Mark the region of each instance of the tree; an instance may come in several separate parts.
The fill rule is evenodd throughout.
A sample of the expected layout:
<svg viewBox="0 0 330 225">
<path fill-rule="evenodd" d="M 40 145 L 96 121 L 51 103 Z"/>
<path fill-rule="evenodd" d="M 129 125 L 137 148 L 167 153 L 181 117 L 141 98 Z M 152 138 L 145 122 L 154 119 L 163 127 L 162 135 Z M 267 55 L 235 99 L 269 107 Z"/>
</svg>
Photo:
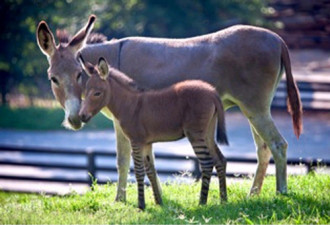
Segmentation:
<svg viewBox="0 0 330 225">
<path fill-rule="evenodd" d="M 15 87 L 22 93 L 26 95 L 35 95 L 39 94 L 47 80 L 46 72 L 47 66 L 47 62 L 37 46 L 35 35 L 37 25 L 40 20 L 45 20 L 49 23 L 51 27 L 67 27 L 72 30 L 81 25 L 90 12 L 89 7 L 89 1 L 68 1 L 34 0 L 4 0 L 0 3 L 1 29 L 2 33 L 0 37 L 1 48 L 0 63 L 0 84 L 2 100 L 3 105 L 7 103 L 6 94 Z"/>
</svg>

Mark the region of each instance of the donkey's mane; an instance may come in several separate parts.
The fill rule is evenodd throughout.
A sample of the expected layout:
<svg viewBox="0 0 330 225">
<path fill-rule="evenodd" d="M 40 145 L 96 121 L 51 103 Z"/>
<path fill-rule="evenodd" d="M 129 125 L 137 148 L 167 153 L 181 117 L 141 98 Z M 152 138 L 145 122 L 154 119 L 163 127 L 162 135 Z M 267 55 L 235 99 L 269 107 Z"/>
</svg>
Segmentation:
<svg viewBox="0 0 330 225">
<path fill-rule="evenodd" d="M 95 33 L 93 32 L 92 34 L 91 32 L 87 38 L 87 42 L 85 43 L 90 44 L 103 43 L 107 41 L 107 37 L 104 35 L 100 33 Z M 72 38 L 67 31 L 67 30 L 63 29 L 65 30 L 58 29 L 57 31 L 56 29 L 56 35 L 59 42 L 60 43 L 68 44 L 71 39 Z"/>
<path fill-rule="evenodd" d="M 128 87 L 129 89 L 133 91 L 142 92 L 146 90 L 146 89 L 141 87 L 132 79 L 120 71 L 114 68 L 110 67 L 109 70 L 110 75 L 109 76 L 110 79 L 114 79 L 116 81 L 121 85 L 124 87 Z"/>
</svg>

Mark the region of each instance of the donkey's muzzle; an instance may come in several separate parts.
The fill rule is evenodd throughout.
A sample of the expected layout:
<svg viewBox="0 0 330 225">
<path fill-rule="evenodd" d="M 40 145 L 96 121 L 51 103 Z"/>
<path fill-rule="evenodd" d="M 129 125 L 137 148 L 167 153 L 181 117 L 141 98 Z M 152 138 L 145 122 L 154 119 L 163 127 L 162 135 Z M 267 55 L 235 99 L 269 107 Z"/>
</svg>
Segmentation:
<svg viewBox="0 0 330 225">
<path fill-rule="evenodd" d="M 75 130 L 77 130 L 81 128 L 82 124 L 79 116 L 69 116 L 68 119 L 68 121 L 71 127 Z"/>
</svg>

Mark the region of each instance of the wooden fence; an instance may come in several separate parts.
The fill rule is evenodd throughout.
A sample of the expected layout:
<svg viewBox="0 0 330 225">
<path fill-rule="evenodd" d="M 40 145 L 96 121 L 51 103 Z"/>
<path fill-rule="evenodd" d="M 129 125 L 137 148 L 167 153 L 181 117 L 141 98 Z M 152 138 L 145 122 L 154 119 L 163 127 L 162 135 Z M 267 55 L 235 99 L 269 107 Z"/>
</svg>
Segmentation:
<svg viewBox="0 0 330 225">
<path fill-rule="evenodd" d="M 84 179 L 72 179 L 53 177 L 47 177 L 12 175 L 0 174 L 0 179 L 27 181 L 61 182 L 70 183 L 82 183 L 92 185 L 94 178 L 97 178 L 96 173 L 101 171 L 104 172 L 117 172 L 116 165 L 99 166 L 96 162 L 96 157 L 116 158 L 116 153 L 93 150 L 84 150 L 74 151 L 66 149 L 31 148 L 31 147 L 0 146 L 0 153 L 21 154 L 27 153 L 30 154 L 34 154 L 37 156 L 41 154 L 46 155 L 50 158 L 55 155 L 60 156 L 64 156 L 75 157 L 82 156 L 87 159 L 87 163 L 84 165 L 77 165 L 61 163 L 26 162 L 15 160 L 6 160 L 0 159 L 0 165 L 14 166 L 21 167 L 27 166 L 42 169 L 46 168 L 71 170 L 83 170 L 85 173 L 91 175 Z M 192 157 L 180 156 L 172 154 L 156 154 L 156 159 L 169 160 L 178 160 L 183 162 L 192 161 L 194 166 L 191 172 L 194 178 L 200 179 L 201 173 L 198 161 L 196 157 Z M 321 161 L 314 159 L 288 159 L 288 165 L 302 165 L 306 167 L 308 172 L 313 171 L 318 165 L 322 165 L 328 167 L 330 166 L 330 161 Z M 234 157 L 228 157 L 226 162 L 245 163 L 257 163 L 257 159 L 253 159 Z M 159 175 L 168 175 L 179 174 L 181 171 L 169 168 L 164 169 L 158 169 L 157 171 Z M 227 173 L 227 177 L 244 177 L 250 175 L 246 173 L 240 173 L 239 175 L 232 173 Z M 105 183 L 108 181 L 97 180 L 98 183 Z M 274 163 L 272 159 L 270 164 Z"/>
</svg>

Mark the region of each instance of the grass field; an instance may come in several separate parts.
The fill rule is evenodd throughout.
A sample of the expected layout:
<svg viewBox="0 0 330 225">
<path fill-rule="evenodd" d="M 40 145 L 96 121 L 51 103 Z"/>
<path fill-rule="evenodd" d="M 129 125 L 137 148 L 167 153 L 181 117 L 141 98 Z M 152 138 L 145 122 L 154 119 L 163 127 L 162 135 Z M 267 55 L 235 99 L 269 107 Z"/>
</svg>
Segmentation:
<svg viewBox="0 0 330 225">
<path fill-rule="evenodd" d="M 37 130 L 55 130 L 66 129 L 61 125 L 64 118 L 64 113 L 63 109 L 59 108 L 46 108 L 38 107 L 18 108 L 2 107 L 0 109 L 0 128 L 7 129 Z M 109 129 L 113 127 L 113 123 L 100 113 L 93 118 L 84 127 L 84 129 Z"/>
<path fill-rule="evenodd" d="M 163 197 L 164 203 L 162 207 L 155 205 L 149 186 L 146 192 L 146 210 L 142 212 L 136 208 L 137 204 L 136 184 L 129 184 L 127 191 L 128 198 L 126 203 L 114 203 L 116 185 L 95 186 L 95 191 L 88 191 L 85 195 L 52 196 L 32 194 L 17 194 L 0 192 L 0 224 L 133 224 L 220 224 L 330 224 L 330 175 L 324 175 L 289 176 L 289 193 L 285 195 L 275 195 L 275 177 L 266 177 L 263 193 L 259 197 L 246 198 L 252 180 L 245 180 L 237 182 L 231 182 L 228 186 L 229 203 L 223 204 L 219 203 L 217 184 L 215 178 L 211 186 L 208 204 L 204 206 L 198 206 L 200 183 L 184 184 L 171 183 L 163 186 Z"/>
</svg>

